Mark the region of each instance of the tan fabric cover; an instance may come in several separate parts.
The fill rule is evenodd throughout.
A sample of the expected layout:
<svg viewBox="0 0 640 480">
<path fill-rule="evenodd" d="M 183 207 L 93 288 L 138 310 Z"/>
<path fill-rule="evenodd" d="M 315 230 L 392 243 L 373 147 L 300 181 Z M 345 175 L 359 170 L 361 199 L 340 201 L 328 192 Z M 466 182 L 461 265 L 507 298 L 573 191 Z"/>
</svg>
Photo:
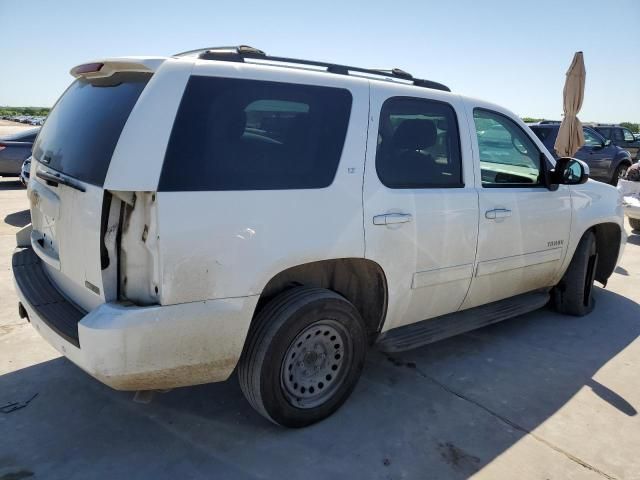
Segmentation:
<svg viewBox="0 0 640 480">
<path fill-rule="evenodd" d="M 584 143 L 584 138 L 581 121 L 576 117 L 583 103 L 585 80 L 586 74 L 582 52 L 576 52 L 574 56 L 572 63 L 566 74 L 566 79 L 563 94 L 563 99 L 564 117 L 560 126 L 554 148 L 559 157 L 570 157 L 574 155 Z"/>
</svg>

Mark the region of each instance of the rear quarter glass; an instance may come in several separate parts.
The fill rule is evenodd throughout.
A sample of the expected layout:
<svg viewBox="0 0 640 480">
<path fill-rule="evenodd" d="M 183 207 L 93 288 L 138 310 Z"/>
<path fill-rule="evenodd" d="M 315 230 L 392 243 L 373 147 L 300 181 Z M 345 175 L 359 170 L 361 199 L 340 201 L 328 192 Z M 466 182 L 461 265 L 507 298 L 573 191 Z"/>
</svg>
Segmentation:
<svg viewBox="0 0 640 480">
<path fill-rule="evenodd" d="M 352 105 L 352 95 L 347 89 L 275 82 L 202 76 L 193 76 L 188 82 L 172 130 L 159 183 L 159 191 L 209 191 L 306 189 L 327 187 L 332 183 L 342 153 Z"/>
<path fill-rule="evenodd" d="M 149 74 L 114 74 L 110 79 L 89 81 L 82 79 L 74 81 L 53 108 L 39 134 L 33 150 L 35 159 L 53 169 L 85 182 L 99 186 L 103 185 L 112 155 L 123 128 L 136 102 L 151 76 Z"/>
</svg>

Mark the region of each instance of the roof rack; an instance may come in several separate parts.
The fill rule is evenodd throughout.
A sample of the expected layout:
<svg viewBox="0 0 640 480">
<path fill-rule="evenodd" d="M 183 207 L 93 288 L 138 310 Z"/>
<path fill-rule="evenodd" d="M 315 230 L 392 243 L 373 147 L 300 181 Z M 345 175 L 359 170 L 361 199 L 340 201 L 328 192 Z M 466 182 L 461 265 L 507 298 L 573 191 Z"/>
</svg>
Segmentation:
<svg viewBox="0 0 640 480">
<path fill-rule="evenodd" d="M 543 125 L 548 124 L 559 124 L 562 122 L 558 120 L 542 120 L 537 123 Z"/>
<path fill-rule="evenodd" d="M 217 47 L 204 48 L 178 53 L 173 57 L 196 56 L 200 59 L 209 60 L 217 60 L 237 62 L 245 62 L 245 60 L 255 60 L 268 62 L 319 67 L 325 68 L 328 73 L 347 75 L 351 72 L 360 73 L 368 75 L 379 76 L 407 81 L 416 86 L 451 92 L 450 88 L 440 83 L 429 80 L 416 78 L 406 71 L 396 68 L 390 70 L 372 69 L 336 64 L 318 61 L 282 57 L 270 56 L 263 51 L 256 48 L 244 45 L 239 46 Z"/>
</svg>

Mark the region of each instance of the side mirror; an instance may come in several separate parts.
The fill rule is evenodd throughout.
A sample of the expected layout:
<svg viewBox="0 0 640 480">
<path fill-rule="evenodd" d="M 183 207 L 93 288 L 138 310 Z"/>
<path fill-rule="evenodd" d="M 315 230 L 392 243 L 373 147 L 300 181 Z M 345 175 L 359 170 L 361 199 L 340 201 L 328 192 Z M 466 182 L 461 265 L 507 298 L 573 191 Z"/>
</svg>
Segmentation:
<svg viewBox="0 0 640 480">
<path fill-rule="evenodd" d="M 589 166 L 584 161 L 569 157 L 560 157 L 557 161 L 554 169 L 550 171 L 551 177 L 551 183 L 558 185 L 562 184 L 567 185 L 574 185 L 583 184 L 588 180 L 590 172 Z"/>
<path fill-rule="evenodd" d="M 605 147 L 611 145 L 612 141 L 610 139 L 606 139 L 603 146 Z"/>
</svg>

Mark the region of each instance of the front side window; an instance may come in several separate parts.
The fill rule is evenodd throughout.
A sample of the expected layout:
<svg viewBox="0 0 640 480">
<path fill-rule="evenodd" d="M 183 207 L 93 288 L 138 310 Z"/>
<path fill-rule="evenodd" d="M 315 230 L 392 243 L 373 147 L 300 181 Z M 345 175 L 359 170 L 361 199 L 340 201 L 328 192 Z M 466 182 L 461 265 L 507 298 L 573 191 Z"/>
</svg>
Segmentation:
<svg viewBox="0 0 640 480">
<path fill-rule="evenodd" d="M 590 147 L 601 147 L 603 143 L 602 138 L 600 137 L 594 132 L 588 129 L 583 129 L 583 131 L 585 142 L 585 146 Z"/>
<path fill-rule="evenodd" d="M 380 181 L 389 188 L 447 188 L 463 186 L 462 180 L 461 155 L 457 119 L 452 106 L 444 102 L 408 97 L 394 97 L 385 101 L 381 110 L 376 157 L 376 169 Z"/>
<path fill-rule="evenodd" d="M 607 139 L 611 139 L 611 129 L 609 128 L 604 128 L 600 127 L 596 129 L 596 130 Z"/>
<path fill-rule="evenodd" d="M 534 186 L 542 184 L 541 173 L 541 153 L 531 139 L 514 121 L 499 113 L 481 109 L 474 109 L 474 119 L 478 141 L 481 170 L 482 187 Z"/>
<path fill-rule="evenodd" d="M 161 175 L 159 189 L 165 191 L 273 190 L 325 188 L 332 183 L 341 156 L 349 121 L 352 100 L 351 93 L 345 89 L 253 80 L 198 76 L 193 76 L 188 83 L 173 126 Z"/>
</svg>

